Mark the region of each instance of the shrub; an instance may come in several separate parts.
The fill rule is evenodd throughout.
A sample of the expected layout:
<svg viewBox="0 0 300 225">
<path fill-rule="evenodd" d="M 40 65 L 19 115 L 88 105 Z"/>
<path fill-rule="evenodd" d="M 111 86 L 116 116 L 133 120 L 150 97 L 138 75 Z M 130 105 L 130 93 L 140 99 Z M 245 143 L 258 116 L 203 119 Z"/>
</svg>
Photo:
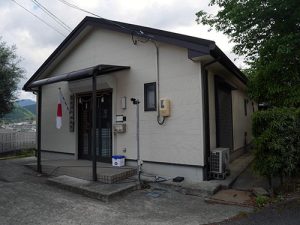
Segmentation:
<svg viewBox="0 0 300 225">
<path fill-rule="evenodd" d="M 300 109 L 290 108 L 274 108 L 264 111 L 259 111 L 254 114 L 252 119 L 253 121 L 253 131 L 255 150 L 254 169 L 261 175 L 268 177 L 271 182 L 272 177 L 277 177 L 292 176 L 299 172 L 300 164 Z"/>
<path fill-rule="evenodd" d="M 270 198 L 266 196 L 264 196 L 260 195 L 255 198 L 255 203 L 257 207 L 261 208 L 263 207 L 270 202 Z"/>
</svg>

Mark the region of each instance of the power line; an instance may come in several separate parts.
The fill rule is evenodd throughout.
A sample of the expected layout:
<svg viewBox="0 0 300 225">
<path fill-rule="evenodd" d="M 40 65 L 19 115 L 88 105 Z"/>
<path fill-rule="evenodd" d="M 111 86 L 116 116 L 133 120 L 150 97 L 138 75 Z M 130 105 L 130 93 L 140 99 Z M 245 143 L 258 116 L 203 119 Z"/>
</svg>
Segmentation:
<svg viewBox="0 0 300 225">
<path fill-rule="evenodd" d="M 33 13 L 29 10 L 20 4 L 16 1 L 14 0 L 10 0 L 13 2 L 18 5 L 18 6 L 22 8 L 33 16 L 35 17 L 45 24 L 49 27 L 51 28 L 64 37 L 66 37 L 66 35 L 61 32 L 54 27 L 50 24 L 35 14 Z"/>
<path fill-rule="evenodd" d="M 150 36 L 146 34 L 141 30 L 137 31 L 138 30 L 133 30 L 121 25 L 121 24 L 115 22 L 108 19 L 102 17 L 96 14 L 82 8 L 65 0 L 57 0 L 64 4 L 70 7 L 86 13 L 102 19 L 113 25 L 117 26 L 122 29 L 129 31 L 131 33 L 132 39 L 133 44 L 137 44 L 137 41 L 144 43 L 148 42 L 149 41 L 153 41 L 153 38 Z M 136 35 L 138 38 L 135 40 L 133 36 Z"/>
<path fill-rule="evenodd" d="M 70 27 L 65 23 L 49 10 L 46 7 L 36 0 L 32 0 L 32 1 L 35 5 L 41 9 L 46 13 L 53 19 L 61 26 L 65 29 L 70 32 L 72 31 L 72 28 Z"/>
<path fill-rule="evenodd" d="M 138 30 L 133 30 L 121 25 L 121 24 L 115 22 L 108 19 L 102 17 L 96 14 L 82 8 L 65 0 L 57 0 L 64 4 L 70 7 L 94 16 L 102 19 L 108 22 L 109 23 L 119 27 L 120 28 L 128 31 L 131 33 L 132 39 L 133 44 L 137 44 L 137 41 L 144 43 L 148 42 L 149 41 L 153 41 L 153 37 L 150 36 L 146 34 L 141 30 L 137 31 Z M 135 34 L 138 38 L 137 39 L 133 39 Z"/>
<path fill-rule="evenodd" d="M 70 7 L 86 13 L 102 19 L 107 21 L 108 22 L 125 30 L 130 31 L 133 36 L 134 32 L 136 34 L 139 36 L 143 36 L 148 38 L 151 39 L 141 31 L 139 31 L 133 30 L 119 24 L 112 21 L 108 19 L 106 19 L 96 14 L 82 8 L 80 8 L 80 7 L 65 0 L 57 0 L 64 4 Z"/>
<path fill-rule="evenodd" d="M 102 17 L 96 14 L 91 12 L 79 7 L 76 5 L 64 0 L 57 0 L 64 4 L 70 7 L 84 12 L 97 17 L 100 18 L 104 19 Z"/>
</svg>

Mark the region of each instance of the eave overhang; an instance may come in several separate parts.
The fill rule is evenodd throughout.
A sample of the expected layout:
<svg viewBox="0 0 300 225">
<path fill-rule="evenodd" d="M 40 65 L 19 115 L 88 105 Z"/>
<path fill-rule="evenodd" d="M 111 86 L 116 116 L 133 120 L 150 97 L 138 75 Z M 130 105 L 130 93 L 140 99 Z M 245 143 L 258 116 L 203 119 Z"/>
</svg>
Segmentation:
<svg viewBox="0 0 300 225">
<path fill-rule="evenodd" d="M 27 86 L 25 90 L 26 91 L 32 91 L 36 89 L 41 86 L 56 83 L 66 81 L 72 81 L 84 79 L 92 77 L 95 72 L 96 76 L 103 75 L 110 73 L 128 69 L 131 67 L 127 66 L 110 65 L 104 64 L 99 64 L 101 65 L 97 65 L 83 69 L 78 70 L 63 74 L 58 75 L 43 79 L 35 81 L 34 81 L 28 85 Z"/>
</svg>

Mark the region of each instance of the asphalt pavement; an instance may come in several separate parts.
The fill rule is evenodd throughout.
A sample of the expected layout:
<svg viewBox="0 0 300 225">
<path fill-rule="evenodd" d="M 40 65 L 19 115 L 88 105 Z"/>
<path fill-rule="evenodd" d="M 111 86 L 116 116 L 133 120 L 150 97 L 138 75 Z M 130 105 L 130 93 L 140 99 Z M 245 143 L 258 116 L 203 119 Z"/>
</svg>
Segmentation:
<svg viewBox="0 0 300 225">
<path fill-rule="evenodd" d="M 75 225 L 116 224 L 121 225 L 125 224 L 132 225 L 156 225 L 160 224 L 171 225 L 194 225 L 211 223 L 225 220 L 243 212 L 251 212 L 253 209 L 237 206 L 227 206 L 216 204 L 205 203 L 204 198 L 181 194 L 173 190 L 165 188 L 155 188 L 135 191 L 109 203 L 106 203 L 48 185 L 46 181 L 47 177 L 38 176 L 38 174 L 23 165 L 33 160 L 33 158 L 26 159 L 6 160 L 0 160 L 0 225 L 37 225 L 41 224 L 46 225 Z"/>
<path fill-rule="evenodd" d="M 244 214 L 239 217 L 219 223 L 214 223 L 210 225 L 255 225 L 259 224 L 264 225 L 300 225 L 300 199 L 293 199 L 271 206 L 267 207 L 258 211 L 254 213 L 248 214 Z"/>
<path fill-rule="evenodd" d="M 39 176 L 37 173 L 23 165 L 35 159 L 33 158 L 23 158 L 25 159 L 5 160 L 0 160 L 0 225 L 41 225 L 75 225 L 116 224 L 121 225 L 125 224 L 132 225 L 156 225 L 160 224 L 169 225 L 190 225 L 209 224 L 232 225 L 252 225 L 256 224 L 269 225 L 300 225 L 300 201 L 296 199 L 287 201 L 253 212 L 253 209 L 249 208 L 236 206 L 205 203 L 204 198 L 181 194 L 171 189 L 157 187 L 149 189 L 135 191 L 109 203 L 105 203 L 97 200 L 86 197 L 48 185 L 46 181 L 48 177 Z"/>
</svg>

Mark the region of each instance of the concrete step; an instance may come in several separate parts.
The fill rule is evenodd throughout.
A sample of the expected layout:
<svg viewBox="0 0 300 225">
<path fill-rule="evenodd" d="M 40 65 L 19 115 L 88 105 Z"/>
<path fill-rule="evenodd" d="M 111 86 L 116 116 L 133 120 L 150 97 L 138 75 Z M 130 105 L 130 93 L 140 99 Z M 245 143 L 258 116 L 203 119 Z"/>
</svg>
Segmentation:
<svg viewBox="0 0 300 225">
<path fill-rule="evenodd" d="M 244 154 L 229 164 L 230 174 L 226 179 L 222 180 L 214 180 L 208 181 L 212 183 L 221 185 L 222 189 L 227 189 L 231 188 L 234 183 L 238 178 L 250 165 L 253 161 L 254 160 L 254 156 L 251 154 Z"/>
<path fill-rule="evenodd" d="M 177 183 L 170 181 L 166 182 L 157 184 L 163 187 L 168 187 L 183 194 L 188 195 L 196 196 L 201 197 L 208 197 L 213 195 L 219 191 L 220 189 L 221 191 L 221 185 L 208 182 L 209 181 L 205 181 L 194 183 Z"/>
<path fill-rule="evenodd" d="M 42 163 L 42 169 L 43 173 L 52 176 L 57 177 L 63 175 L 74 177 L 86 180 L 92 180 L 92 165 L 77 165 L 82 162 L 72 161 L 47 161 Z M 137 174 L 137 169 L 135 168 L 126 166 L 122 167 L 114 167 L 109 164 L 100 163 L 102 165 L 97 165 L 97 176 L 99 181 L 108 184 L 117 183 L 130 177 Z M 34 170 L 37 168 L 36 163 L 30 163 L 24 165 Z"/>
<path fill-rule="evenodd" d="M 230 188 L 243 171 L 245 171 L 250 165 L 253 160 L 253 155 L 249 154 L 245 154 L 233 161 L 229 166 L 231 171 L 230 175 L 223 180 L 213 180 L 197 182 L 189 183 L 185 181 L 177 183 L 172 181 L 173 180 L 168 180 L 164 182 L 158 183 L 153 183 L 153 178 L 142 177 L 144 181 L 148 182 L 151 186 L 156 185 L 163 187 L 167 187 L 175 190 L 179 192 L 184 194 L 197 196 L 204 197 L 209 197 L 215 194 L 222 189 L 226 189 Z"/>
<path fill-rule="evenodd" d="M 99 174 L 98 175 L 98 180 L 104 183 L 110 184 L 117 183 L 128 178 L 133 176 L 137 174 L 137 169 L 133 168 L 126 167 L 124 168 L 116 168 L 110 167 L 108 168 L 101 168 L 101 170 Z"/>
<path fill-rule="evenodd" d="M 123 183 L 107 184 L 100 182 L 95 182 L 77 178 L 65 175 L 61 175 L 61 176 L 50 178 L 47 181 L 49 184 L 54 185 L 60 188 L 89 197 L 97 199 L 106 202 L 110 201 L 125 194 L 135 190 L 139 189 L 139 183 L 133 180 L 125 180 Z"/>
<path fill-rule="evenodd" d="M 142 176 L 142 181 L 149 185 L 153 187 L 162 188 L 168 188 L 183 194 L 188 195 L 203 197 L 207 197 L 211 196 L 221 190 L 221 185 L 216 183 L 212 183 L 208 181 L 204 181 L 196 182 L 191 183 L 186 181 L 178 182 L 174 182 L 171 180 L 173 179 L 162 182 L 157 182 L 153 181 L 153 178 Z M 133 177 L 137 180 L 139 178 L 136 176 Z"/>
</svg>

